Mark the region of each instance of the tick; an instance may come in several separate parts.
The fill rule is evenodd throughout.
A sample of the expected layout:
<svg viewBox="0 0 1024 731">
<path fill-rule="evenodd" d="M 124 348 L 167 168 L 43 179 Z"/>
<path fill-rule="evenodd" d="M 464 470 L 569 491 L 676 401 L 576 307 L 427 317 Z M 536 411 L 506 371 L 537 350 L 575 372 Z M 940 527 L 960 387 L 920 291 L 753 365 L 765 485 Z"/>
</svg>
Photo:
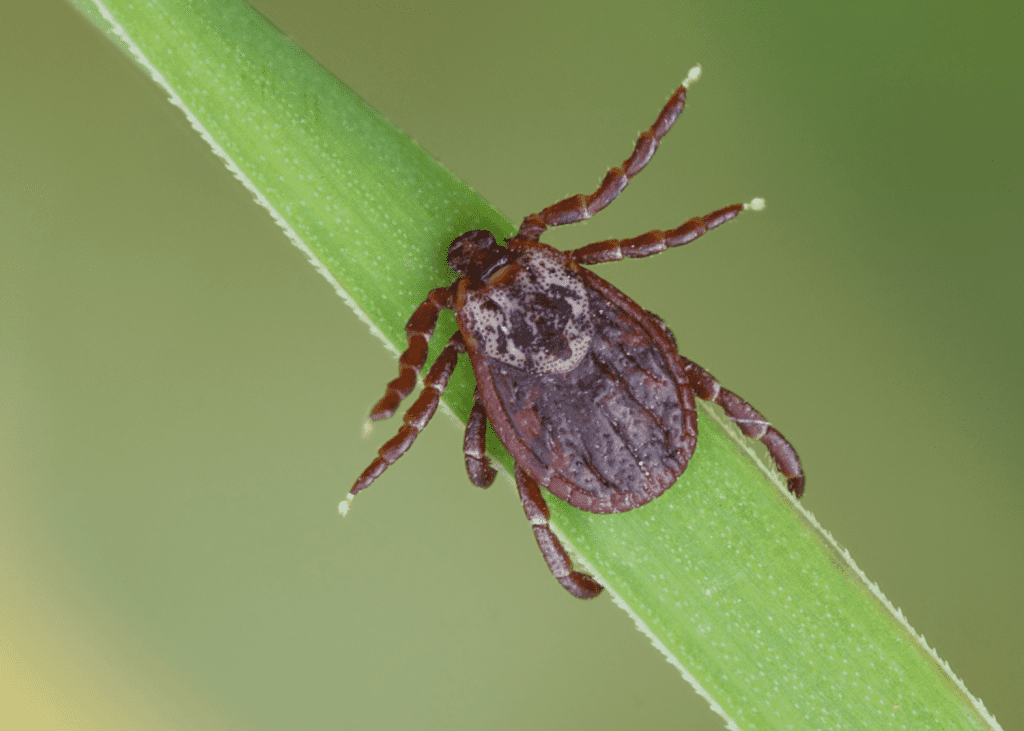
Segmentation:
<svg viewBox="0 0 1024 731">
<path fill-rule="evenodd" d="M 546 228 L 584 221 L 611 203 L 652 158 L 660 142 L 684 108 L 688 86 L 700 76 L 697 66 L 668 101 L 652 127 L 641 135 L 629 159 L 609 171 L 594 194 L 572 196 L 525 218 L 517 233 L 502 246 L 488 230 L 471 230 L 451 242 L 446 261 L 460 277 L 451 285 L 432 290 L 407 322 L 408 349 L 399 358 L 400 373 L 369 415 L 374 420 L 389 418 L 415 387 L 440 310 L 453 309 L 458 327 L 426 375 L 423 392 L 405 415 L 403 425 L 356 482 L 340 509 L 346 513 L 354 495 L 366 488 L 407 451 L 434 414 L 461 352 L 468 354 L 478 384 L 464 439 L 465 464 L 472 484 L 488 488 L 497 474 L 485 453 L 485 431 L 488 421 L 515 461 L 515 479 L 526 514 L 547 565 L 560 584 L 577 598 L 593 598 L 602 588 L 592 577 L 573 570 L 571 559 L 549 526 L 549 513 L 540 486 L 579 509 L 599 514 L 623 512 L 646 504 L 668 489 L 684 471 L 698 443 L 695 398 L 718 403 L 746 436 L 762 441 L 795 497 L 803 494 L 804 475 L 795 449 L 760 413 L 695 363 L 679 354 L 675 339 L 663 321 L 583 266 L 649 256 L 690 242 L 734 218 L 745 208 L 760 209 L 763 201 L 728 206 L 668 231 L 651 231 L 635 238 L 596 242 L 564 253 L 538 241 Z"/>
</svg>

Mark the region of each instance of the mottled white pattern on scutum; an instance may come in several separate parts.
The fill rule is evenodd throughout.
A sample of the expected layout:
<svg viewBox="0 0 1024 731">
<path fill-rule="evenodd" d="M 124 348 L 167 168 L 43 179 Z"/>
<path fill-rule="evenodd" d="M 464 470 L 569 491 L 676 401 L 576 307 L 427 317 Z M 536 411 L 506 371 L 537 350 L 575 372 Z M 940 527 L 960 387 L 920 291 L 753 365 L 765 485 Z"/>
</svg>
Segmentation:
<svg viewBox="0 0 1024 731">
<path fill-rule="evenodd" d="M 585 283 L 558 252 L 534 249 L 524 253 L 483 290 L 468 293 L 461 315 L 483 354 L 509 365 L 536 373 L 566 373 L 579 366 L 589 349 L 594 334 Z"/>
</svg>

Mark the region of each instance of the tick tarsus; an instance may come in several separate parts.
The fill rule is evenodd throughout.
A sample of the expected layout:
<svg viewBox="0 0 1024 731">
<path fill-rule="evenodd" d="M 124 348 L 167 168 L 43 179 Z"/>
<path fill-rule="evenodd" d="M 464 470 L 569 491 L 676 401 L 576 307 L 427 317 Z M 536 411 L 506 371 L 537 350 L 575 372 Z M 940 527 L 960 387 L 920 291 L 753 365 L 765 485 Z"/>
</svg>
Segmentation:
<svg viewBox="0 0 1024 731">
<path fill-rule="evenodd" d="M 385 395 L 371 411 L 370 419 L 389 418 L 413 388 L 427 357 L 427 347 L 442 309 L 454 310 L 460 330 L 453 335 L 425 377 L 423 393 L 405 414 L 403 425 L 359 478 L 338 510 L 346 515 L 355 494 L 366 488 L 407 451 L 436 410 L 460 352 L 469 354 L 478 381 L 462 447 L 470 480 L 477 486 L 489 487 L 496 473 L 485 453 L 486 426 L 489 420 L 516 461 L 516 483 L 523 505 L 548 568 L 566 590 L 580 598 L 594 598 L 602 587 L 591 577 L 573 570 L 571 559 L 549 526 L 549 513 L 540 484 L 578 508 L 596 513 L 619 512 L 644 504 L 668 488 L 685 469 L 697 441 L 694 397 L 717 403 L 746 436 L 762 441 L 795 497 L 802 496 L 805 476 L 794 448 L 760 413 L 695 363 L 679 355 L 674 336 L 660 318 L 643 309 L 611 285 L 579 265 L 650 256 L 693 241 L 746 210 L 762 210 L 763 199 L 730 206 L 692 219 L 670 231 L 650 231 L 638 237 L 601 241 L 562 254 L 538 241 L 545 229 L 587 219 L 611 203 L 648 162 L 685 106 L 687 86 L 700 75 L 696 66 L 666 104 L 654 124 L 640 136 L 630 157 L 608 173 L 594 194 L 571 196 L 525 218 L 517 234 L 500 246 L 490 231 L 472 230 L 456 238 L 449 247 L 448 264 L 461 277 L 450 286 L 432 290 L 405 326 L 409 345 L 399 360 L 399 376 L 388 384 Z M 567 420 L 566 414 L 577 414 L 578 399 L 557 399 L 560 385 L 591 377 L 596 357 L 590 350 L 599 319 L 606 333 L 622 333 L 630 347 L 661 357 L 660 376 L 644 370 L 644 381 L 663 390 L 649 393 L 677 393 L 668 412 L 681 426 L 674 432 L 660 480 L 646 486 L 611 483 L 595 464 L 589 467 L 596 475 L 570 483 L 566 477 L 587 461 L 569 447 L 590 435 L 587 415 Z M 652 447 L 637 415 L 630 430 L 613 429 L 619 445 L 610 455 L 644 453 Z M 524 304 L 549 301 L 563 315 L 555 319 Z M 535 406 L 542 403 L 561 404 L 566 413 L 542 414 Z M 639 481 L 656 479 L 643 461 Z M 525 325 L 536 338 L 512 336 Z M 547 332 L 555 322 L 564 324 L 565 332 Z M 611 388 L 629 382 L 616 373 Z M 503 401 L 497 393 L 512 384 Z M 538 348 L 538 352 L 518 352 L 524 347 Z M 550 344 L 564 342 L 563 353 Z M 633 366 L 620 365 L 622 375 Z"/>
<path fill-rule="evenodd" d="M 700 76 L 700 66 L 693 68 L 667 102 L 653 125 L 640 135 L 632 153 L 620 166 L 610 169 L 598 188 L 592 195 L 577 194 L 549 206 L 539 213 L 531 214 L 524 218 L 516 237 L 530 241 L 538 241 L 541 234 L 548 228 L 577 222 L 588 219 L 611 203 L 652 158 L 664 136 L 672 126 L 685 107 L 688 86 Z"/>
<path fill-rule="evenodd" d="M 571 560 L 561 543 L 551 530 L 549 524 L 550 512 L 536 482 L 525 470 L 517 465 L 515 473 L 517 487 L 526 515 L 532 526 L 538 545 L 550 571 L 564 588 L 578 598 L 587 599 L 596 597 L 603 588 L 590 576 L 574 571 Z"/>
<path fill-rule="evenodd" d="M 787 479 L 788 490 L 799 499 L 803 493 L 805 480 L 801 464 L 794 448 L 776 428 L 746 401 L 731 391 L 724 388 L 707 370 L 682 356 L 678 356 L 684 364 L 684 369 L 697 396 L 703 400 L 715 402 L 722 407 L 728 417 L 737 424 L 745 436 L 759 440 L 766 446 L 777 468 Z"/>
<path fill-rule="evenodd" d="M 378 452 L 379 456 L 366 469 L 350 491 L 350 498 L 369 486 L 388 467 L 406 452 L 435 413 L 441 396 L 455 367 L 458 354 L 466 350 L 462 334 L 456 331 L 439 355 L 424 380 L 424 388 L 420 396 L 408 410 L 404 417 L 404 422 L 397 435 L 387 442 Z"/>
<path fill-rule="evenodd" d="M 688 244 L 711 230 L 734 218 L 750 204 L 736 204 L 717 210 L 706 216 L 695 217 L 678 227 L 669 231 L 654 230 L 633 238 L 620 240 L 612 239 L 593 243 L 570 252 L 574 260 L 581 264 L 589 265 L 619 260 L 623 258 L 640 258 L 653 255 L 672 248 Z"/>
</svg>

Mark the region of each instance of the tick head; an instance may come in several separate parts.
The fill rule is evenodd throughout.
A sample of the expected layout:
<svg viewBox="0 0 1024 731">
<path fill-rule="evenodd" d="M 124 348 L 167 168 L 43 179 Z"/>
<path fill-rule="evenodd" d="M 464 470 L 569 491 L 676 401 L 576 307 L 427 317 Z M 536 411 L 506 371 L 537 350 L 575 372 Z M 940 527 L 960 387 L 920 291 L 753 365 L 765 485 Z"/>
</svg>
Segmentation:
<svg viewBox="0 0 1024 731">
<path fill-rule="evenodd" d="M 476 286 L 483 286 L 491 274 L 510 262 L 511 255 L 507 248 L 498 245 L 493 235 L 487 230 L 472 230 L 456 238 L 450 245 L 447 258 L 449 266 L 455 271 L 467 278 Z"/>
</svg>

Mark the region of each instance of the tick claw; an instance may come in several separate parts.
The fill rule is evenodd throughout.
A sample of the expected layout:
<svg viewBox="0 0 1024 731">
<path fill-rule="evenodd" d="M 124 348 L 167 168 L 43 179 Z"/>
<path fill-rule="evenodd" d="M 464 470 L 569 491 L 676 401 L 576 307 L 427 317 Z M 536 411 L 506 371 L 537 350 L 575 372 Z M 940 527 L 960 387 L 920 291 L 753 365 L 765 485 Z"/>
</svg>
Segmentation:
<svg viewBox="0 0 1024 731">
<path fill-rule="evenodd" d="M 689 86 L 700 78 L 702 72 L 702 68 L 700 64 L 698 64 L 691 68 L 688 73 L 686 78 L 682 83 L 683 88 L 689 88 Z"/>
</svg>

